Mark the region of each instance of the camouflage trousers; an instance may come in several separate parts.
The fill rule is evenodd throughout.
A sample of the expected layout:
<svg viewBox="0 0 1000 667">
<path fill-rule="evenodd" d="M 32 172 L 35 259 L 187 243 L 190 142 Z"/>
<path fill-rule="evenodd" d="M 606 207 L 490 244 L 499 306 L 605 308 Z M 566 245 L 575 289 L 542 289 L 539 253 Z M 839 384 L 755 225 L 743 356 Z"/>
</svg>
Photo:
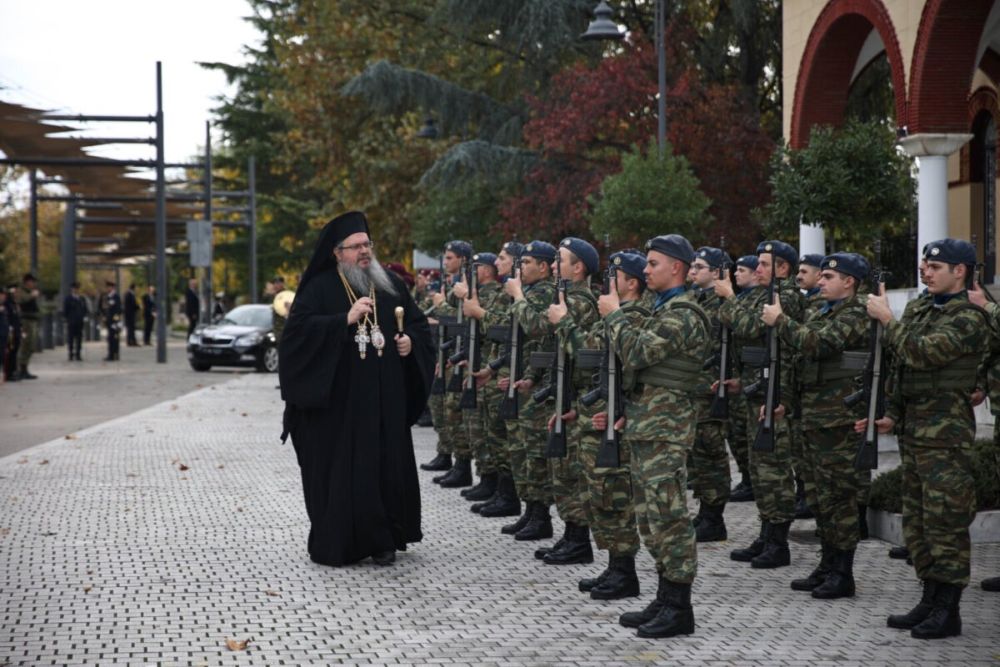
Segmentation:
<svg viewBox="0 0 1000 667">
<path fill-rule="evenodd" d="M 547 443 L 547 421 L 550 413 L 547 406 L 534 404 L 531 400 L 530 394 L 526 396 L 521 394 L 519 414 L 516 428 L 512 429 L 508 421 L 511 469 L 519 497 L 526 502 L 535 501 L 550 505 L 552 501 L 551 477 L 545 451 Z"/>
<path fill-rule="evenodd" d="M 724 505 L 729 501 L 731 478 L 729 457 L 726 447 L 726 422 L 717 420 L 707 421 L 697 423 L 695 441 L 690 454 L 688 472 L 694 497 L 706 505 Z"/>
<path fill-rule="evenodd" d="M 791 461 L 796 480 L 802 480 L 807 505 L 815 512 L 818 503 L 816 483 L 813 475 L 814 465 L 804 451 L 807 445 L 805 440 L 808 436 L 803 432 L 801 420 L 793 418 L 790 422 L 791 446 Z M 816 431 L 809 430 L 809 436 L 813 435 Z"/>
<path fill-rule="evenodd" d="M 975 516 L 975 493 L 972 472 L 972 443 L 916 443 L 913 438 L 903 435 L 900 440 L 902 479 L 902 507 L 903 535 L 918 577 L 922 580 L 930 580 L 964 587 L 968 585 L 970 576 L 971 544 L 969 527 Z"/>
<path fill-rule="evenodd" d="M 741 474 L 749 474 L 749 448 L 747 436 L 747 402 L 741 391 L 729 393 L 728 404 L 729 415 L 728 424 L 728 439 L 729 448 Z"/>
<path fill-rule="evenodd" d="M 858 515 L 858 475 L 854 463 L 857 447 L 857 437 L 853 430 L 853 423 L 834 427 L 799 431 L 803 439 L 803 477 L 811 480 L 814 485 L 815 502 L 809 499 L 810 506 L 814 513 L 821 539 L 824 543 L 841 550 L 852 550 L 856 548 L 859 538 Z"/>
<path fill-rule="evenodd" d="M 587 525 L 588 517 L 583 498 L 586 481 L 579 455 L 580 443 L 584 426 L 589 430 L 591 424 L 581 424 L 581 418 L 564 424 L 566 430 L 566 456 L 547 459 L 551 480 L 552 493 L 559 517 L 566 522 L 572 522 L 578 525 Z"/>
<path fill-rule="evenodd" d="M 26 369 L 34 352 L 37 348 L 38 344 L 38 321 L 31 319 L 22 319 L 22 338 L 18 351 L 17 360 L 18 368 L 22 370 Z"/>
<path fill-rule="evenodd" d="M 697 573 L 697 555 L 694 529 L 691 523 L 686 500 L 686 474 L 685 463 L 690 445 L 661 441 L 633 440 L 631 444 L 631 469 L 636 521 L 645 546 L 655 561 L 658 573 L 670 581 L 678 583 L 692 583 Z"/>
<path fill-rule="evenodd" d="M 453 392 L 445 392 L 444 409 L 445 430 L 454 456 L 458 458 L 468 459 L 472 457 L 472 447 L 468 432 L 464 422 L 463 410 L 459 407 L 461 393 Z"/>
<path fill-rule="evenodd" d="M 747 428 L 750 443 L 749 454 L 749 468 L 754 491 L 756 505 L 760 520 L 772 523 L 791 522 L 794 518 L 795 488 L 791 462 L 791 442 L 789 422 L 786 418 L 775 422 L 775 443 L 773 452 L 761 452 L 754 449 L 753 445 L 759 426 L 759 405 L 748 401 Z"/>
<path fill-rule="evenodd" d="M 444 408 L 444 394 L 431 394 L 428 400 L 428 404 L 431 414 L 433 422 L 433 427 L 438 438 L 436 450 L 438 454 L 451 455 L 451 444 L 447 439 L 445 423 Z"/>
<path fill-rule="evenodd" d="M 498 411 L 504 395 L 494 386 L 487 386 L 478 390 L 476 410 L 465 411 L 468 424 L 468 437 L 472 445 L 478 475 L 494 473 L 500 470 L 509 471 L 509 462 L 503 460 L 508 456 L 505 444 L 507 436 L 505 422 L 498 418 Z"/>
<path fill-rule="evenodd" d="M 588 521 L 598 549 L 608 551 L 612 557 L 635 556 L 639 548 L 639 539 L 633 505 L 630 447 L 624 438 L 620 438 L 619 451 L 620 468 L 596 467 L 596 461 L 602 438 L 602 432 L 586 430 L 580 440 L 580 461 L 586 480 L 583 490 L 583 503 L 587 510 Z"/>
</svg>

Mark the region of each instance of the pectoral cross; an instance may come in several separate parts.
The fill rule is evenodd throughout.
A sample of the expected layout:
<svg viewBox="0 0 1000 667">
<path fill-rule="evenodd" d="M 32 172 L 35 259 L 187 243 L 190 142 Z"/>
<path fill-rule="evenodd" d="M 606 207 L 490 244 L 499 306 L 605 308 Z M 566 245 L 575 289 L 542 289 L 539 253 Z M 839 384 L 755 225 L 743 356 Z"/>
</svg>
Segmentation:
<svg viewBox="0 0 1000 667">
<path fill-rule="evenodd" d="M 367 325 L 363 322 L 359 324 L 357 332 L 354 339 L 358 346 L 360 357 L 361 359 L 365 359 L 366 355 L 366 349 L 370 339 L 367 332 Z"/>
</svg>

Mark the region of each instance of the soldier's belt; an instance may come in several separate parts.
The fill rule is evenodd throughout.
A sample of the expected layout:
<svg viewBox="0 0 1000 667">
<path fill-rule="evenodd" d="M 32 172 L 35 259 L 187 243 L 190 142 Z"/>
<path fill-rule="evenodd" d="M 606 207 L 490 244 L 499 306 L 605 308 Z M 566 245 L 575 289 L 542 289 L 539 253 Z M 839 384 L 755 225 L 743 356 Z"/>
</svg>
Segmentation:
<svg viewBox="0 0 1000 667">
<path fill-rule="evenodd" d="M 553 366 L 555 358 L 555 352 L 547 351 L 536 351 L 529 354 L 529 367 L 536 369 L 547 369 Z"/>
<path fill-rule="evenodd" d="M 840 355 L 818 361 L 810 360 L 803 364 L 800 380 L 803 386 L 809 387 L 814 386 L 820 386 L 833 381 L 857 377 L 866 368 L 868 357 L 868 351 L 845 351 Z"/>
<path fill-rule="evenodd" d="M 765 347 L 747 346 L 742 348 L 740 357 L 741 363 L 745 366 L 760 368 L 764 366 L 767 358 L 767 351 Z"/>
<path fill-rule="evenodd" d="M 674 389 L 687 392 L 694 391 L 698 383 L 701 366 L 699 361 L 680 358 L 670 358 L 654 366 L 641 369 L 636 375 L 636 382 L 640 384 Z"/>
<path fill-rule="evenodd" d="M 976 387 L 976 375 L 980 359 L 973 355 L 967 355 L 949 363 L 946 367 L 928 370 L 918 370 L 907 367 L 903 368 L 900 386 L 904 396 L 925 396 L 930 393 L 942 390 L 959 390 L 970 394 Z"/>
<path fill-rule="evenodd" d="M 599 349 L 579 349 L 576 354 L 576 368 L 581 369 L 593 369 L 601 367 L 607 355 L 606 351 Z"/>
<path fill-rule="evenodd" d="M 487 340 L 497 343 L 509 343 L 511 326 L 508 323 L 503 325 L 493 325 L 487 328 L 486 333 Z"/>
</svg>

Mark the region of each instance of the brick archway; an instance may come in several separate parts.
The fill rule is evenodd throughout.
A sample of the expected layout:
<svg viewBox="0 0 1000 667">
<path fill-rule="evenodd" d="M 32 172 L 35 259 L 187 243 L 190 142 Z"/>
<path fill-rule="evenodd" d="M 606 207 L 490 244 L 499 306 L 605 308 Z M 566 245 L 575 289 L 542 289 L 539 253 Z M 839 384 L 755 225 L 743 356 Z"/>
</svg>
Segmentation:
<svg viewBox="0 0 1000 667">
<path fill-rule="evenodd" d="M 862 45 L 873 27 L 883 42 L 890 67 L 895 102 L 897 125 L 906 125 L 907 111 L 904 65 L 896 34 L 889 15 L 881 0 L 830 0 L 814 24 L 809 36 L 800 66 L 796 86 L 791 121 L 790 144 L 798 149 L 807 143 L 810 128 L 819 124 L 836 126 L 843 122 L 853 71 Z"/>
<path fill-rule="evenodd" d="M 909 97 L 909 112 L 908 123 L 910 133 L 963 133 L 968 131 L 969 91 L 976 66 L 976 54 L 982 32 L 994 0 L 928 0 L 923 9 L 912 61 Z"/>
</svg>

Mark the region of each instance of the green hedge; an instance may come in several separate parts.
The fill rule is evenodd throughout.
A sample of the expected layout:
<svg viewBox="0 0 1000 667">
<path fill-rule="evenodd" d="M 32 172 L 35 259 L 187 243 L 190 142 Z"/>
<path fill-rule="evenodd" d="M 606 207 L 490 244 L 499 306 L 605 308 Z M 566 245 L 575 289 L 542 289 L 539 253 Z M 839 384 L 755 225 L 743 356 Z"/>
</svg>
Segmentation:
<svg viewBox="0 0 1000 667">
<path fill-rule="evenodd" d="M 1000 458 L 991 439 L 976 441 L 973 451 L 973 473 L 977 503 L 977 511 L 983 510 L 1000 509 Z M 872 481 L 869 505 L 874 509 L 898 513 L 902 512 L 901 487 L 902 470 L 898 467 L 890 471 L 880 475 Z"/>
</svg>

